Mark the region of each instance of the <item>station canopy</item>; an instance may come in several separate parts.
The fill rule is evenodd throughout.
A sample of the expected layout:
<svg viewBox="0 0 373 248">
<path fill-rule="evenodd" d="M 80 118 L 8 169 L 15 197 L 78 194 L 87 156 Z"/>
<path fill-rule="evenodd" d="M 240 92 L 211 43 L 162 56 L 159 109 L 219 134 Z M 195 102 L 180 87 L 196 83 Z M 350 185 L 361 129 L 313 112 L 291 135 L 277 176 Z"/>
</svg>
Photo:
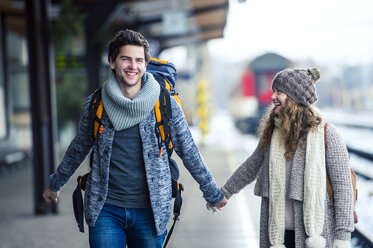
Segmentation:
<svg viewBox="0 0 373 248">
<path fill-rule="evenodd" d="M 83 12 L 87 14 L 88 20 L 86 25 L 91 25 L 89 29 L 94 30 L 129 28 L 135 29 L 141 32 L 151 39 L 157 40 L 163 49 L 180 45 L 223 37 L 223 33 L 226 23 L 228 8 L 229 7 L 228 0 L 124 0 L 120 1 L 116 0 L 71 0 L 73 4 L 79 7 Z M 25 34 L 25 0 L 0 0 L 0 12 L 7 30 L 20 34 Z M 49 2 L 52 12 L 51 16 L 56 15 L 63 0 L 50 0 Z M 39 2 L 48 0 L 36 0 Z"/>
</svg>

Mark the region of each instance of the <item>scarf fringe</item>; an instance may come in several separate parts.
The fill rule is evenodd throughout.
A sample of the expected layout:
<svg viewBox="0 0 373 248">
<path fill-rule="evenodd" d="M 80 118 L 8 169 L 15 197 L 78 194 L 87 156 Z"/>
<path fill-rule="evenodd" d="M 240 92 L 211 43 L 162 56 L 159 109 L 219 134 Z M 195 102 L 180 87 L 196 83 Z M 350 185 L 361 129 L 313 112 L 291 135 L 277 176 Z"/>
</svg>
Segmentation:
<svg viewBox="0 0 373 248">
<path fill-rule="evenodd" d="M 326 245 L 326 240 L 321 236 L 312 236 L 306 239 L 306 247 L 309 248 L 324 248 Z"/>
</svg>

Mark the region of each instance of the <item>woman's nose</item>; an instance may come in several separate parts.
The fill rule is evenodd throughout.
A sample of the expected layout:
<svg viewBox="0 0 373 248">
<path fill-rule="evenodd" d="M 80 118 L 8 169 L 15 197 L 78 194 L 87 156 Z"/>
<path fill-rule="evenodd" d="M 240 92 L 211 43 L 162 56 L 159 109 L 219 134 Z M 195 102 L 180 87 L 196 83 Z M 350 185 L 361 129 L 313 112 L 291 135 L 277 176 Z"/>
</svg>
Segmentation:
<svg viewBox="0 0 373 248">
<path fill-rule="evenodd" d="M 277 96 L 278 95 L 274 92 L 273 91 L 271 98 L 272 102 Z"/>
</svg>

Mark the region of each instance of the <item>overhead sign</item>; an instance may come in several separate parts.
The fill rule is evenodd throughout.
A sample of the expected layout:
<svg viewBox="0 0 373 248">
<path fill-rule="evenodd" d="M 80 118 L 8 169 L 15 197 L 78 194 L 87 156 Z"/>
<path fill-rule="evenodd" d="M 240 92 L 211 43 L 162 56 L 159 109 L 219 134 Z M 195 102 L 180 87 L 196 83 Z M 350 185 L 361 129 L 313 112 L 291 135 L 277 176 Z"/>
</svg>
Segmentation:
<svg viewBox="0 0 373 248">
<path fill-rule="evenodd" d="M 175 35 L 184 34 L 188 31 L 187 12 L 185 11 L 171 11 L 173 12 L 168 12 L 163 14 L 162 17 L 162 30 L 164 35 Z"/>
</svg>

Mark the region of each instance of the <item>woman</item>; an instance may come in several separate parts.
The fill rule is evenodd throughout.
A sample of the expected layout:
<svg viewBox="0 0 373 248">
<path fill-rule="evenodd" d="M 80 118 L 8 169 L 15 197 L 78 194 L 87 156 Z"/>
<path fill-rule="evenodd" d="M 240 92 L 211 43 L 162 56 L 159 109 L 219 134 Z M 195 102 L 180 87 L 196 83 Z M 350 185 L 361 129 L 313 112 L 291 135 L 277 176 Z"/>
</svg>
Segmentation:
<svg viewBox="0 0 373 248">
<path fill-rule="evenodd" d="M 352 192 L 349 163 L 349 157 L 344 142 L 331 123 L 324 129 L 325 122 L 318 110 L 311 106 L 317 99 L 315 84 L 320 78 L 321 74 L 318 68 L 310 69 L 286 69 L 276 74 L 272 84 L 273 93 L 272 98 L 273 104 L 261 122 L 259 135 L 260 141 L 255 151 L 233 174 L 222 188 L 223 192 L 228 199 L 256 179 L 256 183 L 254 193 L 262 198 L 261 208 L 260 247 L 295 247 L 299 248 L 308 247 L 334 247 L 339 248 L 350 247 L 351 233 L 354 229 Z M 333 189 L 333 205 L 326 191 L 326 177 L 328 173 Z M 324 143 L 324 130 L 326 131 L 326 143 Z"/>
</svg>

